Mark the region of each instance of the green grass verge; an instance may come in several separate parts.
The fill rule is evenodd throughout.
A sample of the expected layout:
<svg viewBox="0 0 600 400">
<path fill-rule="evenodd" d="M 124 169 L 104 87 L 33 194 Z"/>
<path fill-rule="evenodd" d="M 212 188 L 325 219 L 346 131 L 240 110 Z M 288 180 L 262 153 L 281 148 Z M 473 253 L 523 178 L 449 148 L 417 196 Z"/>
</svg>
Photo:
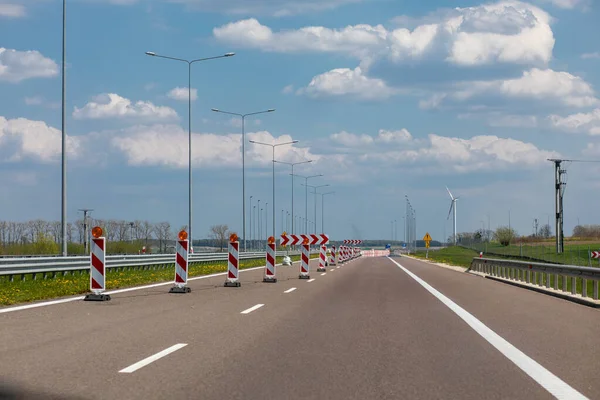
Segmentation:
<svg viewBox="0 0 600 400">
<path fill-rule="evenodd" d="M 565 242 L 564 251 L 562 254 L 556 254 L 554 243 L 524 244 L 515 244 L 507 246 L 502 246 L 497 243 L 484 243 L 476 244 L 469 246 L 477 252 L 482 251 L 489 257 L 516 257 L 527 260 L 581 266 L 600 266 L 600 260 L 589 259 L 589 251 L 600 250 L 600 243 L 572 244 Z"/>
<path fill-rule="evenodd" d="M 471 265 L 473 258 L 479 256 L 477 251 L 461 247 L 456 247 L 452 247 L 444 248 L 439 250 L 429 251 L 428 259 L 432 261 L 467 268 Z M 420 251 L 416 253 L 411 253 L 412 256 L 422 259 L 425 259 L 427 253 Z"/>
<path fill-rule="evenodd" d="M 10 305 L 27 302 L 89 293 L 89 274 L 77 272 L 65 276 L 59 275 L 54 279 L 44 279 L 39 273 L 34 281 L 32 275 L 26 275 L 24 282 L 18 275 L 12 283 L 6 276 L 0 277 L 0 305 Z M 106 284 L 107 290 L 112 290 L 154 283 L 173 281 L 174 277 L 174 263 L 158 266 L 149 267 L 157 269 L 119 270 L 109 269 L 106 278 Z M 189 277 L 212 274 L 227 271 L 227 261 L 200 263 L 194 263 L 189 266 Z M 240 260 L 240 270 L 265 265 L 264 259 Z M 290 256 L 294 262 L 299 260 L 299 256 Z M 282 257 L 277 257 L 277 263 L 282 263 Z M 319 254 L 312 254 L 310 258 L 317 258 Z"/>
</svg>

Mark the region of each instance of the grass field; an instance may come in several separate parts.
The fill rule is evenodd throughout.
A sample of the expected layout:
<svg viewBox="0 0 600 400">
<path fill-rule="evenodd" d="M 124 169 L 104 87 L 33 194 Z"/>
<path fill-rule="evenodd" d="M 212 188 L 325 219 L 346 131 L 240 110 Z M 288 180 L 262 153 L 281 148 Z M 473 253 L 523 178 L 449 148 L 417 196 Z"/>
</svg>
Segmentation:
<svg viewBox="0 0 600 400">
<path fill-rule="evenodd" d="M 527 260 L 536 260 L 554 263 L 571 265 L 586 266 L 600 266 L 600 259 L 591 259 L 589 256 L 589 251 L 600 250 L 600 243 L 596 243 L 585 241 L 564 241 L 564 254 L 556 254 L 554 242 L 546 242 L 525 244 L 515 244 L 507 246 L 502 246 L 497 243 L 482 243 L 470 246 L 477 252 L 483 251 L 485 256 L 506 256 L 517 257 Z"/>
<path fill-rule="evenodd" d="M 455 246 L 433 251 L 429 251 L 428 259 L 432 261 L 467 268 L 471 265 L 473 258 L 479 256 L 477 251 L 461 247 L 453 247 Z M 416 257 L 425 259 L 426 255 L 425 251 L 418 251 L 420 252 L 410 254 Z"/>
<path fill-rule="evenodd" d="M 7 277 L 0 277 L 0 305 L 10 305 L 38 300 L 48 299 L 81 294 L 89 292 L 89 274 L 74 273 L 66 276 L 58 276 L 54 279 L 41 279 L 38 274 L 38 280 L 33 280 L 31 275 L 26 276 L 24 281 L 17 279 L 11 283 Z M 143 270 L 116 271 L 112 269 L 107 269 L 106 284 L 107 290 L 112 290 L 154 283 L 174 281 L 174 263 L 162 268 Z M 189 277 L 212 274 L 227 271 L 227 261 L 219 261 L 217 262 L 191 264 L 189 268 Z M 250 260 L 240 260 L 240 269 L 244 269 L 266 265 L 263 258 Z M 291 256 L 293 261 L 298 261 L 300 256 Z M 283 257 L 277 257 L 277 263 L 281 263 Z M 312 254 L 310 258 L 317 258 L 319 254 Z"/>
</svg>

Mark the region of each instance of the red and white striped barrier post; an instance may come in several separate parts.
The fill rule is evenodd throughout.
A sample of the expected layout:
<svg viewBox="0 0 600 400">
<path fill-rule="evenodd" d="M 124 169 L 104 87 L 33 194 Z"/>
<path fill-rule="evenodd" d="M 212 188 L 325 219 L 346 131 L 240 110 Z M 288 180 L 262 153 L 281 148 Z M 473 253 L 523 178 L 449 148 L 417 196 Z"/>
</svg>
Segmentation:
<svg viewBox="0 0 600 400">
<path fill-rule="evenodd" d="M 228 273 L 226 282 L 224 284 L 225 287 L 239 287 L 242 285 L 239 281 L 239 243 L 237 234 L 234 233 L 230 235 L 230 241 L 228 247 Z"/>
<path fill-rule="evenodd" d="M 175 285 L 170 289 L 169 293 L 191 293 L 191 288 L 187 287 L 189 263 L 189 244 L 187 232 L 182 230 L 178 235 L 178 239 L 176 245 L 175 281 Z"/>
<path fill-rule="evenodd" d="M 303 245 L 301 247 L 301 253 L 302 251 L 301 260 L 301 267 L 300 272 L 299 279 L 310 279 L 310 274 L 309 276 L 310 270 L 309 262 L 310 258 L 310 245 L 308 244 L 308 240 L 305 240 Z"/>
<path fill-rule="evenodd" d="M 265 274 L 264 279 L 263 277 L 263 282 L 276 283 L 277 281 L 275 274 L 275 261 L 276 257 L 275 244 L 275 239 L 272 235 L 268 240 L 266 255 Z"/>
<path fill-rule="evenodd" d="M 317 272 L 326 272 L 326 253 L 327 249 L 325 245 L 322 245 L 320 249 L 319 268 L 318 266 Z"/>
<path fill-rule="evenodd" d="M 334 246 L 331 247 L 330 261 L 330 265 L 336 265 L 336 247 Z"/>
<path fill-rule="evenodd" d="M 85 296 L 84 301 L 107 301 L 111 299 L 109 295 L 103 293 L 106 289 L 106 284 L 105 273 L 106 275 L 105 263 L 106 239 L 102 236 L 103 232 L 100 227 L 94 227 L 92 230 L 93 239 L 91 240 L 90 255 L 90 288 L 92 293 Z"/>
</svg>

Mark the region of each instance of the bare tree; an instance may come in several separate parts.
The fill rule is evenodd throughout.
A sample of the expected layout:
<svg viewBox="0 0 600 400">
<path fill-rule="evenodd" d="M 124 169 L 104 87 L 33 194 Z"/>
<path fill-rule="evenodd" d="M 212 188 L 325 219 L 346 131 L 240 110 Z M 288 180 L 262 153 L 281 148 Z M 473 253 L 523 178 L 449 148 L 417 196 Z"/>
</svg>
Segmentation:
<svg viewBox="0 0 600 400">
<path fill-rule="evenodd" d="M 80 220 L 75 221 L 74 225 L 77 232 L 78 240 L 79 243 L 83 243 L 85 234 L 84 229 L 84 223 L 82 219 L 78 219 Z"/>
<path fill-rule="evenodd" d="M 118 221 L 117 224 L 117 240 L 120 241 L 127 241 L 129 228 L 129 223 L 126 221 Z"/>
<path fill-rule="evenodd" d="M 212 238 L 215 242 L 217 247 L 219 247 L 221 252 L 222 252 L 227 242 L 229 233 L 229 229 L 227 225 L 213 225 L 210 229 L 209 234 L 210 238 Z"/>
<path fill-rule="evenodd" d="M 73 241 L 73 223 L 69 222 L 67 222 L 67 241 L 70 243 L 74 242 Z"/>
<path fill-rule="evenodd" d="M 145 244 L 147 244 L 149 239 L 152 239 L 153 227 L 153 226 L 149 221 L 145 221 L 140 225 L 142 240 L 143 238 Z"/>
<path fill-rule="evenodd" d="M 61 241 L 62 230 L 62 226 L 60 221 L 54 221 L 50 223 L 49 222 L 49 226 L 54 239 L 55 243 L 60 243 Z"/>
<path fill-rule="evenodd" d="M 550 225 L 546 224 L 542 226 L 539 231 L 539 235 L 545 238 L 550 238 L 552 234 L 552 231 Z"/>
<path fill-rule="evenodd" d="M 161 252 L 166 252 L 166 246 L 167 242 L 172 236 L 170 222 L 161 222 L 156 224 L 154 228 L 154 232 L 156 236 L 159 241 L 159 247 Z"/>
</svg>

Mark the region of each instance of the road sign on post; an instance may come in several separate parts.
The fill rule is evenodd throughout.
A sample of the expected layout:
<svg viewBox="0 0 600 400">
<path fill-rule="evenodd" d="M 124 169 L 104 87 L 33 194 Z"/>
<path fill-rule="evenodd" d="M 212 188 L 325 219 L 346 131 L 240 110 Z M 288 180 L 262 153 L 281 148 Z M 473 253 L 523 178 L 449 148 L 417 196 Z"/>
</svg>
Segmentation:
<svg viewBox="0 0 600 400">
<path fill-rule="evenodd" d="M 422 240 L 424 240 L 426 244 L 426 248 L 428 248 L 430 247 L 430 243 L 432 240 L 432 239 L 429 233 L 426 233 Z"/>
</svg>

